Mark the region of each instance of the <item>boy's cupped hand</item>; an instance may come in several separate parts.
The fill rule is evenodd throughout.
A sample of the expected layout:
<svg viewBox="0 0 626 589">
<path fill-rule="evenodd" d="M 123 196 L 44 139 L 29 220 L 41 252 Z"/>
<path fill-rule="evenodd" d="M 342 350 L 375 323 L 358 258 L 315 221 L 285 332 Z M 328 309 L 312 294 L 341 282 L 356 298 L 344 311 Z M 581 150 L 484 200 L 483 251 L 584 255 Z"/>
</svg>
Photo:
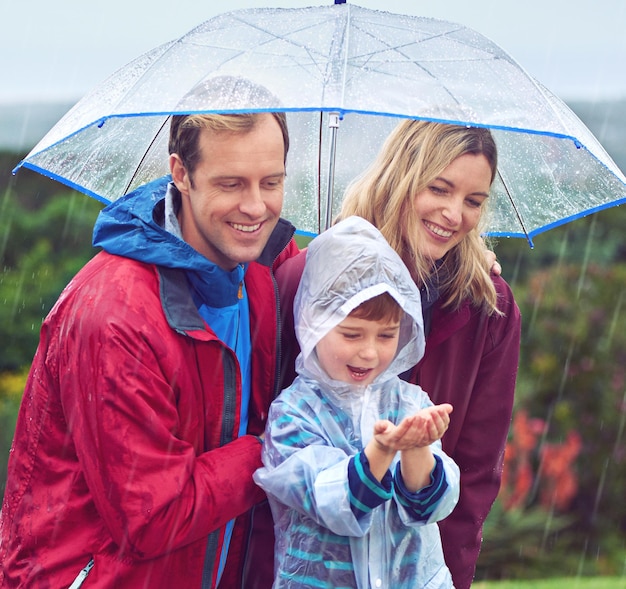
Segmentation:
<svg viewBox="0 0 626 589">
<path fill-rule="evenodd" d="M 427 446 L 440 439 L 448 428 L 450 420 L 449 416 L 453 409 L 452 405 L 446 403 L 425 408 L 412 415 L 405 418 L 397 425 L 388 420 L 378 420 L 374 426 L 374 436 L 377 443 L 383 446 L 389 451 L 400 451 L 412 448 Z"/>
</svg>

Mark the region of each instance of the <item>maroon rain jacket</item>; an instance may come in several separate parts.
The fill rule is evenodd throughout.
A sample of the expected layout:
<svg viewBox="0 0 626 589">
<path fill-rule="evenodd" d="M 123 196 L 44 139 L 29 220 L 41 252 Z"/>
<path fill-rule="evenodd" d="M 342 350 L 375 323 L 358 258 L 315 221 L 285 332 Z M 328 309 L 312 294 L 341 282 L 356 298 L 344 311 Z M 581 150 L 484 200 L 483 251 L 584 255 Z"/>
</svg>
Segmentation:
<svg viewBox="0 0 626 589">
<path fill-rule="evenodd" d="M 452 514 L 439 523 L 446 562 L 451 572 L 456 589 L 470 589 L 481 545 L 483 523 L 499 491 L 505 446 L 511 419 L 520 348 L 521 316 L 509 286 L 501 277 L 491 276 L 498 295 L 498 308 L 505 314 L 489 316 L 466 301 L 458 310 L 442 309 L 439 301 L 433 305 L 430 332 L 427 337 L 424 359 L 412 370 L 409 381 L 420 385 L 429 395 L 434 404 L 449 403 L 454 407 L 449 428 L 442 440 L 444 450 L 461 468 L 461 490 L 459 502 Z M 305 261 L 305 251 L 283 264 L 276 274 L 278 283 L 283 325 L 283 362 L 281 382 L 284 388 L 295 378 L 294 361 L 299 351 L 293 328 L 292 304 Z"/>
</svg>

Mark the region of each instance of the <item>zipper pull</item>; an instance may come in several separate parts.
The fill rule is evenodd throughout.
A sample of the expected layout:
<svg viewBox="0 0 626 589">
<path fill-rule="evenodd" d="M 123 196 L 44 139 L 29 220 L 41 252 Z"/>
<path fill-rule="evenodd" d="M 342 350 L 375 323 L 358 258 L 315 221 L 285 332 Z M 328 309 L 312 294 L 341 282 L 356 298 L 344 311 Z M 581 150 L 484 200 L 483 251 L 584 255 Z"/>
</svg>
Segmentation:
<svg viewBox="0 0 626 589">
<path fill-rule="evenodd" d="M 90 571 L 94 565 L 94 560 L 92 557 L 87 564 L 79 573 L 70 586 L 69 589 L 78 589 L 82 586 Z"/>
<path fill-rule="evenodd" d="M 243 290 L 244 284 L 243 282 L 244 264 L 240 264 L 240 268 L 242 273 L 242 278 L 239 284 L 238 293 L 238 298 L 239 300 L 243 299 Z"/>
</svg>

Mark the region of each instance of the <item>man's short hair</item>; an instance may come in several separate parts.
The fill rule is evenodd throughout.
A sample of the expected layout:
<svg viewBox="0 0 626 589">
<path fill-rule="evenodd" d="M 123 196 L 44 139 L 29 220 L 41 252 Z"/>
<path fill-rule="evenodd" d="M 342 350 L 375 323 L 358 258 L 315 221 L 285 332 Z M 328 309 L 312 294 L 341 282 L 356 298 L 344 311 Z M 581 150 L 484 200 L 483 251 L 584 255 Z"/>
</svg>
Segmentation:
<svg viewBox="0 0 626 589">
<path fill-rule="evenodd" d="M 176 115 L 172 116 L 170 127 L 170 133 L 168 149 L 170 154 L 177 153 L 191 176 L 194 172 L 200 158 L 199 139 L 201 131 L 206 129 L 218 133 L 248 133 L 254 128 L 263 113 L 238 113 L 236 114 L 204 114 Z M 284 112 L 272 112 L 271 114 L 279 125 L 283 137 L 285 162 L 289 146 L 289 137 L 286 116 Z"/>
<path fill-rule="evenodd" d="M 193 174 L 200 157 L 199 146 L 199 137 L 202 130 L 206 129 L 219 133 L 247 133 L 253 129 L 264 112 L 271 114 L 279 124 L 283 138 L 285 161 L 289 147 L 289 137 L 285 112 L 279 112 L 280 100 L 266 88 L 246 78 L 234 76 L 219 76 L 202 81 L 191 90 L 177 103 L 176 111 L 189 114 L 172 115 L 170 125 L 169 152 L 178 154 L 189 174 Z M 230 112 L 222 114 L 215 114 L 221 110 Z"/>
</svg>

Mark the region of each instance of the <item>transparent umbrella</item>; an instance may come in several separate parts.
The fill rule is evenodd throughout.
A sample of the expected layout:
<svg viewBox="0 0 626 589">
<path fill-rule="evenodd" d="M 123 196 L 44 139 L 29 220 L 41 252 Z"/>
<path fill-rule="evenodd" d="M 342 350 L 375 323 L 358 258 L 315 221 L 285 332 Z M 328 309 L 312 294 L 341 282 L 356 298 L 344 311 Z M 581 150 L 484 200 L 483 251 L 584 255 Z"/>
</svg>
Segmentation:
<svg viewBox="0 0 626 589">
<path fill-rule="evenodd" d="M 489 235 L 526 237 L 532 245 L 532 237 L 542 231 L 626 200 L 626 179 L 590 131 L 561 100 L 534 79 L 502 49 L 476 31 L 452 22 L 370 10 L 349 3 L 299 9 L 257 9 L 234 11 L 210 19 L 179 38 L 158 47 L 124 66 L 79 101 L 49 132 L 17 167 L 28 167 L 108 203 L 143 183 L 167 173 L 168 117 L 173 114 L 195 112 L 242 112 L 276 110 L 287 111 L 293 145 L 288 156 L 285 214 L 303 232 L 317 233 L 327 226 L 339 206 L 343 189 L 371 160 L 390 131 L 403 117 L 492 128 L 499 150 L 499 175 L 493 189 Z M 234 76 L 246 78 L 267 88 L 276 99 L 260 101 L 256 95 L 239 93 L 236 85 L 227 85 L 210 100 L 194 101 L 192 90 L 199 85 Z"/>
</svg>

